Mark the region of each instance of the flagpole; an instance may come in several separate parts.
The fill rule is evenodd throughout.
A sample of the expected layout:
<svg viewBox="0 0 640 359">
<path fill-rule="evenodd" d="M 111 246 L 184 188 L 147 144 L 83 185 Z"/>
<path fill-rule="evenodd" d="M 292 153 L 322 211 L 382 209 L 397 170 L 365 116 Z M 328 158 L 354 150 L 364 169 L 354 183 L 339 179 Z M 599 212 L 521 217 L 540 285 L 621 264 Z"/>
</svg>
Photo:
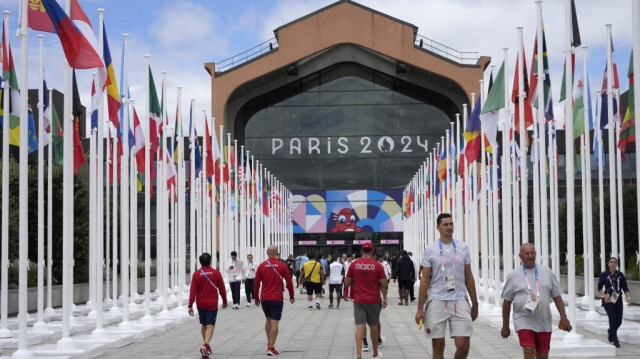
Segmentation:
<svg viewBox="0 0 640 359">
<path fill-rule="evenodd" d="M 594 272 L 594 259 L 593 238 L 592 203 L 593 199 L 592 195 L 591 172 L 591 156 L 590 133 L 591 103 L 588 83 L 587 64 L 587 45 L 582 46 L 583 54 L 583 76 L 585 83 L 583 89 L 583 101 L 585 101 L 585 105 L 583 109 L 585 134 L 585 142 L 586 166 L 584 171 L 584 175 L 586 182 L 586 212 L 585 221 L 587 224 L 587 254 L 586 258 L 588 262 L 587 271 L 584 276 L 589 278 L 585 292 L 589 299 L 589 313 L 595 313 L 594 297 L 595 293 L 593 280 Z"/>
<path fill-rule="evenodd" d="M 129 188 L 130 170 L 130 156 L 129 139 L 130 123 L 129 108 L 127 59 L 128 37 L 129 35 L 125 33 L 123 36 L 123 55 L 124 59 L 123 64 L 123 74 L 124 80 L 121 85 L 125 95 L 122 99 L 123 113 L 123 117 L 121 121 L 123 148 L 123 152 L 121 164 L 121 248 L 120 260 L 121 282 L 122 304 L 122 311 L 123 319 L 118 328 L 125 329 L 132 328 L 129 318 L 129 306 L 130 292 L 129 281 L 130 269 L 129 248 L 130 237 L 129 218 L 126 214 L 133 211 L 129 206 L 130 186 Z M 132 237 L 135 234 L 131 232 Z"/>
<path fill-rule="evenodd" d="M 626 271 L 625 245 L 624 224 L 623 197 L 622 168 L 621 170 L 621 159 L 622 153 L 619 147 L 615 146 L 616 153 L 617 173 L 617 207 L 618 211 L 617 215 L 619 230 L 619 240 L 620 244 L 619 249 L 619 267 L 621 271 Z M 618 110 L 618 115 L 620 118 L 615 122 L 616 140 L 616 145 L 620 140 L 620 125 L 622 117 L 620 110 Z M 619 90 L 616 90 L 617 103 L 620 104 Z"/>
<path fill-rule="evenodd" d="M 102 168 L 106 166 L 107 174 L 102 176 L 106 177 L 106 181 L 100 182 L 101 183 L 100 187 L 106 187 L 105 200 L 106 204 L 104 205 L 105 209 L 104 215 L 105 221 L 104 227 L 106 237 L 104 241 L 105 249 L 104 257 L 105 261 L 105 281 L 104 285 L 105 291 L 105 301 L 113 306 L 113 300 L 110 294 L 110 279 L 111 257 L 111 249 L 110 245 L 111 235 L 111 219 L 110 215 L 111 201 L 111 190 L 108 182 L 109 178 L 108 170 L 111 162 L 112 151 L 111 150 L 111 133 L 106 130 L 106 138 L 100 138 L 100 142 L 105 142 L 106 146 L 104 149 L 104 164 L 101 160 L 98 166 Z M 104 121 L 98 126 L 104 130 Z"/>
<path fill-rule="evenodd" d="M 112 171 L 112 181 L 113 187 L 112 196 L 112 252 L 111 250 L 112 258 L 112 298 L 113 304 L 109 311 L 113 314 L 120 313 L 118 306 L 118 294 L 117 296 L 118 280 L 117 274 L 118 270 L 118 206 L 117 197 L 118 193 L 117 184 L 117 171 L 116 167 L 118 155 L 117 140 L 117 132 L 112 138 L 112 155 L 110 164 Z M 101 112 L 101 116 L 105 115 L 104 114 L 103 107 Z M 108 131 L 111 133 L 110 125 L 108 125 Z M 103 100 L 100 107 L 102 107 Z"/>
<path fill-rule="evenodd" d="M 46 330 L 48 327 L 44 320 L 44 272 L 45 268 L 44 261 L 44 171 L 43 167 L 44 163 L 44 133 L 45 133 L 43 121 L 44 115 L 44 91 L 43 87 L 44 75 L 44 56 L 43 43 L 44 35 L 38 35 L 39 45 L 39 75 L 38 98 L 38 165 L 37 169 L 38 183 L 38 206 L 37 249 L 37 321 L 33 326 L 34 331 Z"/>
<path fill-rule="evenodd" d="M 52 229 L 53 225 L 52 215 L 53 211 L 52 197 L 53 151 L 53 137 L 51 133 L 48 154 L 48 173 L 47 180 L 48 184 L 47 199 L 47 257 L 46 263 L 47 265 L 47 307 L 44 311 L 45 316 L 50 318 L 56 313 L 52 306 L 52 260 L 53 256 L 52 249 L 53 233 Z M 53 123 L 53 89 L 48 89 L 50 102 L 49 109 L 50 113 L 49 117 L 50 121 L 51 131 L 53 131 L 52 121 Z"/>
<path fill-rule="evenodd" d="M 617 210 L 616 185 L 616 176 L 615 165 L 616 163 L 614 149 L 614 142 L 615 122 L 613 116 L 613 81 L 612 54 L 611 31 L 611 24 L 605 25 L 607 33 L 607 89 L 608 123 L 608 146 L 609 168 L 610 192 L 609 191 L 610 203 L 610 216 L 611 238 L 611 256 L 618 258 L 618 243 L 617 220 L 616 215 Z"/>
<path fill-rule="evenodd" d="M 575 196 L 574 153 L 573 128 L 573 121 L 569 120 L 565 122 L 565 151 L 566 171 L 567 225 L 567 251 L 568 273 L 568 320 L 577 328 L 576 316 L 575 261 L 575 204 L 574 200 Z M 567 94 L 573 94 L 573 74 L 571 70 L 572 63 L 571 54 L 572 50 L 571 41 L 571 0 L 566 0 L 565 17 L 566 21 L 565 36 L 566 53 L 565 64 L 566 68 L 565 87 Z M 565 113 L 568 119 L 573 112 L 573 103 L 569 98 L 565 102 Z M 565 337 L 573 338 L 578 341 L 579 339 L 574 330 L 573 333 L 568 333 Z M 539 29 L 539 34 L 542 30 L 543 29 Z M 540 98 L 538 102 L 540 104 Z"/>
<path fill-rule="evenodd" d="M 544 112 L 545 114 L 546 101 L 544 91 L 544 83 L 545 79 L 544 66 L 544 52 L 545 43 L 542 13 L 542 1 L 536 1 L 537 7 L 537 49 L 535 49 L 537 56 L 537 84 L 536 88 L 537 94 L 537 114 L 534 125 L 535 145 L 536 159 L 534 163 L 533 179 L 534 197 L 533 203 L 534 205 L 534 241 L 536 249 L 541 251 L 541 255 L 537 259 L 537 263 L 544 263 L 545 249 L 548 249 L 546 245 L 542 244 L 541 211 L 540 205 L 542 195 L 541 190 L 542 164 L 544 160 L 542 158 L 543 154 L 541 150 L 544 133 L 543 128 L 545 121 Z"/>
<path fill-rule="evenodd" d="M 195 182 L 196 178 L 195 173 L 195 143 L 194 139 L 195 135 L 195 125 L 193 122 L 193 108 L 195 99 L 190 99 L 190 128 L 189 130 L 190 156 L 189 160 L 190 164 L 190 174 L 189 187 L 190 201 L 189 205 L 190 223 L 189 227 L 190 231 L 189 237 L 190 241 L 190 259 L 189 274 L 192 275 L 195 270 L 196 265 L 195 258 L 196 254 L 195 249 L 196 242 L 195 203 Z"/>
<path fill-rule="evenodd" d="M 185 179 L 184 156 L 184 140 L 182 124 L 182 107 L 181 100 L 182 86 L 177 86 L 178 98 L 178 119 L 180 134 L 178 137 L 178 161 L 179 167 L 178 212 L 178 221 L 179 225 L 178 230 L 178 278 L 179 282 L 178 295 L 178 307 L 174 310 L 182 315 L 186 314 L 186 310 L 183 298 L 185 289 L 186 255 L 185 240 L 186 236 L 185 195 Z"/>
<path fill-rule="evenodd" d="M 161 159 L 159 167 L 162 174 L 159 179 L 157 202 L 160 209 L 160 216 L 156 216 L 161 220 L 157 222 L 161 233 L 160 238 L 160 244 L 155 246 L 161 250 L 162 255 L 157 255 L 157 260 L 158 266 L 161 270 L 161 280 L 157 281 L 157 286 L 160 290 L 162 305 L 162 310 L 159 315 L 161 317 L 169 317 L 167 292 L 169 287 L 168 283 L 169 247 L 169 217 L 167 193 L 166 162 L 170 160 L 168 157 L 168 149 L 167 137 L 168 123 L 165 123 L 165 119 L 168 120 L 167 116 L 166 101 L 166 87 L 167 71 L 162 71 L 162 102 L 161 115 L 162 123 L 164 128 L 161 135 L 162 146 L 160 151 L 161 155 Z"/>
<path fill-rule="evenodd" d="M 633 72 L 635 77 L 635 74 L 640 74 L 640 5 L 637 0 L 633 0 L 631 3 L 632 7 L 632 16 L 633 46 L 633 53 L 638 54 L 633 57 Z M 640 171 L 640 156 L 635 155 L 636 173 L 636 178 L 640 177 L 639 175 Z M 634 89 L 634 104 L 640 104 L 640 92 L 638 89 Z M 636 200 L 637 208 L 637 223 L 640 223 L 640 200 Z M 635 133 L 635 140 L 636 144 L 640 144 L 640 131 L 636 130 Z M 640 182 L 636 181 L 637 193 L 640 193 Z M 637 258 L 636 263 L 640 262 L 640 252 L 636 252 Z M 638 246 L 640 250 L 640 231 L 638 231 Z M 635 79 L 634 80 L 634 87 L 635 85 Z"/>
<path fill-rule="evenodd" d="M 506 277 L 509 271 L 512 267 L 511 249 L 512 243 L 512 229 L 511 218 L 508 214 L 511 209 L 511 165 L 509 140 L 511 129 L 511 116 L 509 108 L 509 93 L 506 89 L 508 89 L 508 74 L 505 70 L 505 93 L 504 127 L 502 135 L 503 141 L 502 155 L 504 163 L 502 170 L 502 191 L 503 213 L 502 217 L 503 227 L 502 237 L 503 249 L 503 257 L 502 261 L 504 269 L 503 274 L 504 281 L 506 282 Z M 508 48 L 504 48 L 505 66 L 507 65 Z M 498 272 L 498 293 L 500 292 L 499 287 L 500 283 L 499 278 L 499 267 L 497 267 Z M 500 298 L 497 298 L 498 303 Z"/>
<path fill-rule="evenodd" d="M 144 146 L 145 156 L 144 169 L 145 185 L 144 183 L 145 195 L 145 204 L 144 208 L 145 218 L 145 249 L 144 253 L 145 265 L 145 314 L 141 320 L 145 323 L 153 323 L 153 318 L 151 315 L 150 280 L 151 244 L 150 221 L 151 175 L 150 177 L 151 165 L 150 149 L 151 143 L 151 134 L 150 129 L 151 125 L 150 108 L 150 87 L 150 59 L 151 55 L 146 54 L 144 55 L 147 73 L 146 79 L 147 89 L 145 93 L 145 124 L 144 128 L 146 140 Z"/>
<path fill-rule="evenodd" d="M 485 163 L 486 159 L 485 142 L 485 133 L 483 129 L 481 132 L 481 145 L 480 143 L 481 153 L 480 180 L 482 183 L 480 191 L 480 228 L 481 240 L 480 247 L 482 264 L 481 269 L 483 292 L 483 306 L 486 310 L 490 309 L 488 288 L 488 245 L 487 212 L 486 169 Z M 480 80 L 480 90 L 483 95 L 484 93 L 484 80 Z M 481 96 L 481 98 L 486 100 L 486 96 Z"/>
<path fill-rule="evenodd" d="M 3 139 L 2 144 L 3 148 L 2 152 L 3 156 L 2 175 L 2 245 L 0 279 L 0 338 L 10 338 L 14 335 L 8 328 L 8 279 L 9 257 L 8 253 L 9 249 L 9 181 L 9 121 L 4 120 L 3 123 Z M 8 95 L 3 96 L 3 109 L 9 109 L 10 105 L 9 101 L 10 95 L 9 81 L 4 80 L 3 92 Z M 10 11 L 4 10 L 4 34 L 8 34 L 9 28 L 9 21 Z M 5 41 L 9 38 L 5 36 L 2 40 L 5 46 L 9 46 Z"/>
<path fill-rule="evenodd" d="M 527 134 L 525 124 L 525 101 L 524 82 L 524 71 L 518 71 L 519 87 L 518 91 L 520 107 L 519 108 L 519 133 L 521 158 L 520 159 L 520 199 L 522 216 L 520 221 L 522 232 L 521 244 L 528 243 L 528 236 L 529 232 L 528 225 L 528 194 L 527 157 L 528 147 L 526 138 Z M 524 69 L 523 27 L 517 27 L 518 37 L 518 69 Z"/>
</svg>

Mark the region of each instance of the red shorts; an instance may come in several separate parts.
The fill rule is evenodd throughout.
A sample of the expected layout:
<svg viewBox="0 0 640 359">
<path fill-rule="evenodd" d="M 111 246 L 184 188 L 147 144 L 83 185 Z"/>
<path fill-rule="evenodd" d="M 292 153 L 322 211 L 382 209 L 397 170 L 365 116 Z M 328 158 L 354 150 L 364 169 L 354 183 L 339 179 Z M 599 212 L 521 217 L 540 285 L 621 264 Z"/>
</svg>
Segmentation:
<svg viewBox="0 0 640 359">
<path fill-rule="evenodd" d="M 550 349 L 551 332 L 535 332 L 531 330 L 527 329 L 522 329 L 517 332 L 521 346 L 535 346 L 536 352 L 539 353 L 549 353 Z"/>
</svg>

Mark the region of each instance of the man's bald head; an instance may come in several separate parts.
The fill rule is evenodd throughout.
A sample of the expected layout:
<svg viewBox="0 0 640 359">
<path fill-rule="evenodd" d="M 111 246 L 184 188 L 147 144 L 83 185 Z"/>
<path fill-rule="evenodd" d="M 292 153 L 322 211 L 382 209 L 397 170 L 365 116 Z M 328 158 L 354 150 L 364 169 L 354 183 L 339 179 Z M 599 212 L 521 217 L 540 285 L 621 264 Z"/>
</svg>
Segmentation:
<svg viewBox="0 0 640 359">
<path fill-rule="evenodd" d="M 520 250 L 520 254 L 522 254 L 528 250 L 533 249 L 535 252 L 535 248 L 533 244 L 531 243 L 525 243 L 521 245 Z"/>
<path fill-rule="evenodd" d="M 270 245 L 267 249 L 267 253 L 268 257 L 272 258 L 276 258 L 278 253 L 277 247 L 274 245 Z"/>
<path fill-rule="evenodd" d="M 534 245 L 530 243 L 525 243 L 521 245 L 520 250 L 519 256 L 523 264 L 526 268 L 531 269 L 535 267 L 536 259 L 536 251 Z"/>
</svg>

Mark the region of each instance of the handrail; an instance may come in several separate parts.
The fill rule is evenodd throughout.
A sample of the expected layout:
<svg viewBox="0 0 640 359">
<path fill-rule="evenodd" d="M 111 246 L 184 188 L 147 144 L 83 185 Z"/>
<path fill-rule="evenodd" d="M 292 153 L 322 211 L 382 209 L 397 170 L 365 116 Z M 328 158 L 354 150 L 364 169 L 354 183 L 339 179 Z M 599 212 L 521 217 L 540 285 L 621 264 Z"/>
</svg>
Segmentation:
<svg viewBox="0 0 640 359">
<path fill-rule="evenodd" d="M 415 46 L 425 50 L 429 51 L 453 61 L 463 64 L 476 64 L 479 58 L 479 52 L 462 52 L 451 48 L 436 41 L 417 34 L 414 43 Z"/>
<path fill-rule="evenodd" d="M 229 71 L 235 67 L 247 62 L 266 53 L 273 51 L 278 48 L 278 42 L 275 37 L 270 39 L 243 52 L 221 61 L 215 63 L 215 72 L 218 73 Z"/>
</svg>

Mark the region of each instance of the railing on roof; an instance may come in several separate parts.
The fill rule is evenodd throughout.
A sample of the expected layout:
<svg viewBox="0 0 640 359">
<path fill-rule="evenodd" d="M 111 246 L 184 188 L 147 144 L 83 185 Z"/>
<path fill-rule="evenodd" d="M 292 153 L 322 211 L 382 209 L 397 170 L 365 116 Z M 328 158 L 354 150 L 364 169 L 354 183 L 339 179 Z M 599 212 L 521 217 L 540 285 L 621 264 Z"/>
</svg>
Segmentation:
<svg viewBox="0 0 640 359">
<path fill-rule="evenodd" d="M 274 37 L 243 52 L 221 61 L 215 64 L 215 72 L 218 73 L 228 71 L 236 67 L 262 55 L 272 51 L 278 48 L 278 44 L 277 39 Z"/>
<path fill-rule="evenodd" d="M 448 59 L 463 64 L 476 64 L 479 58 L 479 52 L 462 52 L 448 47 L 438 42 L 417 34 L 413 45 L 428 51 L 429 51 Z"/>
</svg>

